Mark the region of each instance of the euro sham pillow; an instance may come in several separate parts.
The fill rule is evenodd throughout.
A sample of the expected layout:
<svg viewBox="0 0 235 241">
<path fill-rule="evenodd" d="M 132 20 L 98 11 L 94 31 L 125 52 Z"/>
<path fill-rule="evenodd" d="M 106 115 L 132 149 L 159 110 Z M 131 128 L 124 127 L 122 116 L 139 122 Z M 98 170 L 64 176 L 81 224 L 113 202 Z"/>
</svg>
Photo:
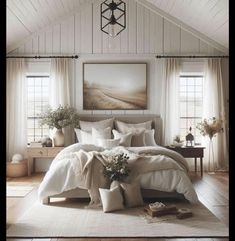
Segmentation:
<svg viewBox="0 0 235 241">
<path fill-rule="evenodd" d="M 93 141 L 92 134 L 88 132 L 84 131 L 83 131 L 80 129 L 74 128 L 74 132 L 75 131 L 78 142 L 82 144 L 94 144 Z"/>
<path fill-rule="evenodd" d="M 114 136 L 114 139 L 120 139 L 120 143 L 119 144 L 120 146 L 129 147 L 131 146 L 132 133 L 131 132 L 126 134 L 121 133 L 116 130 L 113 129 L 112 132 Z"/>
<path fill-rule="evenodd" d="M 115 129 L 120 132 L 123 133 L 128 133 L 130 128 L 133 129 L 133 128 L 136 129 L 142 128 L 147 130 L 151 130 L 152 126 L 152 121 L 149 121 L 141 123 L 126 123 L 121 121 L 115 120 Z"/>
<path fill-rule="evenodd" d="M 142 206 L 144 203 L 141 192 L 140 186 L 138 182 L 135 182 L 130 184 L 126 183 L 120 183 L 121 188 L 123 192 L 124 198 L 124 203 L 126 207 L 133 207 Z"/>
<path fill-rule="evenodd" d="M 111 127 L 109 128 L 113 129 L 113 126 L 114 118 L 112 118 L 108 119 L 94 122 L 86 121 L 81 121 L 81 120 L 79 121 L 80 129 L 84 131 L 91 132 L 92 132 L 92 128 L 99 129 L 104 129 L 108 127 Z"/>
<path fill-rule="evenodd" d="M 120 210 L 124 209 L 123 201 L 123 197 L 121 193 L 120 189 L 118 186 L 114 188 L 109 190 L 110 189 L 105 189 L 99 188 L 99 191 L 101 199 L 103 210 L 104 212 L 108 212 Z"/>
<path fill-rule="evenodd" d="M 119 146 L 120 141 L 120 137 L 119 139 L 102 139 L 98 138 L 97 141 L 97 145 L 106 149 L 111 149 L 111 148 Z"/>
</svg>

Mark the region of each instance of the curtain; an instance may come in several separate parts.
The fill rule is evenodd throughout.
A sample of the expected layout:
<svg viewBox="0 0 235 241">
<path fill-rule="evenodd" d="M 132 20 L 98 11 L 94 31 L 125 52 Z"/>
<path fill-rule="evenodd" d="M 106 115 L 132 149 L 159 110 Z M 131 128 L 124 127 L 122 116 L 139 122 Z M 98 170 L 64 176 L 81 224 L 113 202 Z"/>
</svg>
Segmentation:
<svg viewBox="0 0 235 241">
<path fill-rule="evenodd" d="M 179 102 L 179 89 L 180 67 L 180 59 L 169 58 L 164 60 L 163 69 L 163 78 L 162 91 L 161 106 L 160 110 L 162 121 L 162 145 L 171 145 L 175 136 L 180 134 L 180 125 Z"/>
<path fill-rule="evenodd" d="M 60 104 L 61 105 L 64 106 L 66 105 L 70 106 L 71 104 L 71 78 L 69 74 L 70 72 L 70 61 L 72 60 L 65 58 L 53 58 L 55 59 L 51 59 L 50 80 L 50 93 L 51 93 L 49 101 L 50 106 L 54 109 L 58 108 Z M 65 137 L 65 146 L 69 145 L 73 143 L 74 143 L 74 132 L 72 128 L 68 126 L 63 129 Z M 50 134 L 51 134 L 51 137 L 55 131 L 56 130 L 52 130 Z"/>
<path fill-rule="evenodd" d="M 223 120 L 224 126 L 224 133 L 217 133 L 215 137 L 212 138 L 213 142 L 214 160 L 214 168 L 212 164 L 213 159 L 212 152 L 210 152 L 209 143 L 209 137 L 205 136 L 203 139 L 203 145 L 206 147 L 205 152 L 204 165 L 204 169 L 207 171 L 226 170 L 228 167 L 228 153 L 227 132 L 226 130 L 227 128 L 225 116 L 225 104 L 224 85 L 222 77 L 221 63 L 221 59 L 208 59 L 206 65 L 204 86 L 203 107 L 203 118 L 208 118 L 215 117 Z M 209 166 L 209 159 L 211 163 Z M 210 159 L 208 158 L 210 154 Z"/>
<path fill-rule="evenodd" d="M 25 156 L 26 152 L 27 142 L 27 91 L 26 68 L 25 59 L 17 59 L 11 58 L 13 59 L 7 59 L 7 82 L 6 87 L 7 97 L 6 95 L 7 103 L 7 114 L 6 118 L 7 128 L 6 133 L 7 131 L 7 161 L 10 161 L 13 155 L 17 153 L 21 154 L 21 155 Z"/>
</svg>

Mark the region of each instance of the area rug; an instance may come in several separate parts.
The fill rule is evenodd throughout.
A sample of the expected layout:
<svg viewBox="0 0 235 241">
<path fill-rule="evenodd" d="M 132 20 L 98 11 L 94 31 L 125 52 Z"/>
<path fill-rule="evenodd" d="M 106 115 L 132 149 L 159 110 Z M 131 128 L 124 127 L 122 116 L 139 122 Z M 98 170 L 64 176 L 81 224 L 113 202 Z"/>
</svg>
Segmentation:
<svg viewBox="0 0 235 241">
<path fill-rule="evenodd" d="M 190 208 L 194 214 L 191 218 L 179 220 L 171 218 L 156 222 L 149 222 L 145 217 L 146 213 L 143 211 L 143 207 L 125 209 L 120 211 L 109 213 L 104 213 L 101 208 L 95 209 L 86 209 L 84 203 L 74 202 L 64 202 L 61 204 L 44 205 L 37 202 L 14 224 L 10 225 L 7 231 L 7 238 L 63 238 L 91 238 L 95 237 L 102 238 L 137 238 L 170 237 L 181 238 L 185 237 L 189 238 L 206 237 L 224 238 L 228 237 L 228 228 L 215 217 L 203 204 L 193 205 L 186 203 L 176 203 L 177 208 Z"/>
<path fill-rule="evenodd" d="M 7 197 L 24 197 L 31 192 L 34 188 L 34 186 L 11 186 L 7 185 Z"/>
</svg>

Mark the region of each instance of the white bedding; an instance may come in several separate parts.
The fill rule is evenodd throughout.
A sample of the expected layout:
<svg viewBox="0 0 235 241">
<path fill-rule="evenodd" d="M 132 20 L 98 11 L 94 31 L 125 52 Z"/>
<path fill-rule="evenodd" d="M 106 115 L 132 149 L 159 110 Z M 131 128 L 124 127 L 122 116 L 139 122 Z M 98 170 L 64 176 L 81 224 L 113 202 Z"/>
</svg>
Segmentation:
<svg viewBox="0 0 235 241">
<path fill-rule="evenodd" d="M 148 189 L 152 189 L 169 192 L 176 191 L 184 195 L 186 199 L 193 203 L 198 203 L 198 198 L 187 173 L 188 167 L 186 160 L 179 154 L 175 152 L 159 146 L 146 147 L 129 147 L 125 149 L 127 150 L 143 156 L 147 153 L 149 153 L 151 160 L 158 163 L 163 166 L 169 168 L 161 168 L 157 171 L 149 172 L 140 175 L 140 184 L 142 188 Z M 92 145 L 87 145 L 76 143 L 64 149 L 56 156 L 51 165 L 42 182 L 39 187 L 38 194 L 40 201 L 47 197 L 55 195 L 78 187 L 84 188 L 80 175 L 76 175 L 76 171 L 74 167 L 77 160 L 75 153 L 80 150 L 83 150 L 87 152 L 93 151 L 102 152 L 106 151 L 100 147 Z M 167 156 L 158 153 L 164 153 L 168 154 Z"/>
</svg>

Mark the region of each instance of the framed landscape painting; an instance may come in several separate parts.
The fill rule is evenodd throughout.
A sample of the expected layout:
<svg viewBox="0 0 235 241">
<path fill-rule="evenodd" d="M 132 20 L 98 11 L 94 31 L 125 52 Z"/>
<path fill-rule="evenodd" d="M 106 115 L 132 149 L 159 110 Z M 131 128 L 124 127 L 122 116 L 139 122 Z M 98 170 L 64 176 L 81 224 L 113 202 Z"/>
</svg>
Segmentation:
<svg viewBox="0 0 235 241">
<path fill-rule="evenodd" d="M 145 63 L 83 63 L 83 109 L 86 110 L 142 110 L 147 109 L 147 64 Z"/>
</svg>

